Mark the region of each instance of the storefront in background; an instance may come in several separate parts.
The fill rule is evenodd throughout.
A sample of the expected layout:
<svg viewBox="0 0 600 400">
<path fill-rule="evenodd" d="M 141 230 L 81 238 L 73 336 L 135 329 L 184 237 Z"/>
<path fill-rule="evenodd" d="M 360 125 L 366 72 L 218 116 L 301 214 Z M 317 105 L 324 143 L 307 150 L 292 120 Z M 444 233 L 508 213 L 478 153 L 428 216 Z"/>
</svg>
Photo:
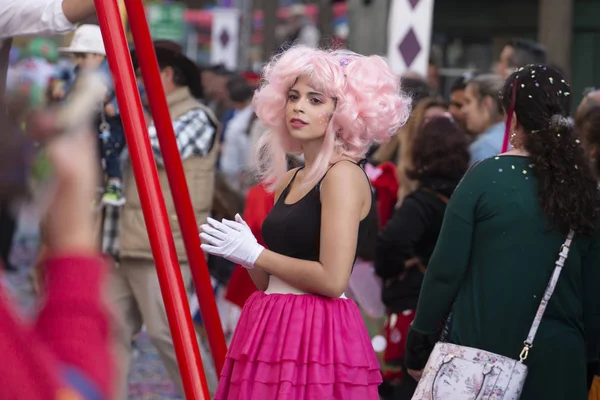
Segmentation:
<svg viewBox="0 0 600 400">
<path fill-rule="evenodd" d="M 502 2 L 491 0 L 435 0 L 431 58 L 440 68 L 442 92 L 446 92 L 454 79 L 466 70 L 489 70 L 497 60 L 504 45 L 514 37 L 520 37 L 538 40 L 540 14 L 540 7 L 549 2 L 534 0 L 506 0 Z M 584 91 L 590 87 L 600 87 L 600 1 L 595 0 L 563 0 L 572 3 L 573 15 L 570 65 L 557 65 L 559 68 L 569 70 L 575 101 L 579 102 Z M 551 29 L 564 30 L 562 26 L 556 26 Z"/>
</svg>

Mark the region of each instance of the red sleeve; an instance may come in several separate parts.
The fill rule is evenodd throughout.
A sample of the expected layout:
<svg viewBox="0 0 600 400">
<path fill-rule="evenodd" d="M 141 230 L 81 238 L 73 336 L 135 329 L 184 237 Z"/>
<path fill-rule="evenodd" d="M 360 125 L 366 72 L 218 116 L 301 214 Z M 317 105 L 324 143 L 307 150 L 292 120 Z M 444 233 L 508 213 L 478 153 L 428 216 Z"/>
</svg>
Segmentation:
<svg viewBox="0 0 600 400">
<path fill-rule="evenodd" d="M 104 278 L 106 273 L 106 263 L 101 257 L 53 257 L 46 262 L 46 301 L 40 313 L 34 329 L 36 335 L 60 362 L 64 366 L 76 370 L 90 381 L 105 398 L 109 397 L 113 367 L 110 344 L 109 312 L 103 301 Z"/>
<path fill-rule="evenodd" d="M 83 399 L 98 398 L 92 394 L 101 393 L 104 399 L 109 397 L 109 374 L 112 370 L 109 356 L 108 327 L 108 315 L 101 301 L 100 289 L 105 268 L 102 259 L 86 257 L 66 257 L 50 260 L 47 264 L 47 299 L 34 326 L 17 317 L 14 306 L 0 286 L 0 318 L 2 325 L 0 332 L 0 351 L 2 361 L 0 365 L 0 398 L 7 399 L 50 400 L 69 398 L 68 393 L 76 392 Z"/>
<path fill-rule="evenodd" d="M 2 325 L 0 332 L 0 352 L 2 361 L 0 365 L 0 385 L 3 399 L 23 399 L 34 400 L 51 399 L 60 387 L 59 369 L 57 360 L 40 341 L 36 338 L 29 325 L 25 323 L 15 315 L 13 305 L 4 291 L 0 287 L 0 318 Z"/>
</svg>

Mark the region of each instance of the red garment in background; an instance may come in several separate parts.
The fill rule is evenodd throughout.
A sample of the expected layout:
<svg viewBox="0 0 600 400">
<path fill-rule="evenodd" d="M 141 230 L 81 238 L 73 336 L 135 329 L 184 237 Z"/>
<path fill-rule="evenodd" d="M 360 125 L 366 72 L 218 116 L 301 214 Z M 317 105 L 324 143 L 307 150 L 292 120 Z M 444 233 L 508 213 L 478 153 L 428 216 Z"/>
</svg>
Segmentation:
<svg viewBox="0 0 600 400">
<path fill-rule="evenodd" d="M 274 204 L 274 194 L 267 192 L 263 186 L 259 185 L 255 185 L 249 189 L 246 200 L 243 218 L 249 226 L 259 244 L 265 246 L 261 229 L 263 221 L 271 210 Z M 243 307 L 247 299 L 257 290 L 247 271 L 244 267 L 238 265 L 234 270 L 228 283 L 225 295 L 225 299 L 241 307 Z"/>
<path fill-rule="evenodd" d="M 65 257 L 52 257 L 45 263 L 45 299 L 36 321 L 29 323 L 20 319 L 5 291 L 0 287 L 0 320 L 2 324 L 0 331 L 0 352 L 2 359 L 0 366 L 0 399 L 48 400 L 73 399 L 110 399 L 112 376 L 114 372 L 110 348 L 109 312 L 102 300 L 102 292 L 106 267 L 104 260 L 99 257 Z"/>
<path fill-rule="evenodd" d="M 387 162 L 376 166 L 381 172 L 376 178 L 372 179 L 372 184 L 376 191 L 378 203 L 378 213 L 380 220 L 380 227 L 384 227 L 387 222 L 391 217 L 398 197 L 399 183 L 397 176 L 397 170 L 396 165 L 390 162 Z"/>
<path fill-rule="evenodd" d="M 242 75 L 250 85 L 256 87 L 260 82 L 260 78 L 261 78 L 260 74 L 259 74 L 252 72 L 247 71 L 247 72 L 242 73 Z"/>
</svg>

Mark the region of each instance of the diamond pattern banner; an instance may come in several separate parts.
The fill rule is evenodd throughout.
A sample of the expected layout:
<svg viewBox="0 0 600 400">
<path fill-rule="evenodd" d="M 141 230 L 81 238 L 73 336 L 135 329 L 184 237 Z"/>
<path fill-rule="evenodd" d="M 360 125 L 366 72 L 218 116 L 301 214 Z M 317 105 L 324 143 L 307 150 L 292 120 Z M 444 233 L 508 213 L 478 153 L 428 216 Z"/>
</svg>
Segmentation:
<svg viewBox="0 0 600 400">
<path fill-rule="evenodd" d="M 225 49 L 228 45 L 230 40 L 229 33 L 227 29 L 223 29 L 220 36 L 219 37 L 221 46 Z"/>
<path fill-rule="evenodd" d="M 409 71 L 426 76 L 429 58 L 433 14 L 434 0 L 392 0 L 388 24 L 388 60 L 394 72 L 401 75 Z"/>
<path fill-rule="evenodd" d="M 417 6 L 420 1 L 421 0 L 409 0 L 409 2 L 412 7 L 413 10 L 416 6 Z"/>
<path fill-rule="evenodd" d="M 239 10 L 234 8 L 217 8 L 212 11 L 213 15 L 211 37 L 211 64 L 224 64 L 228 69 L 233 70 L 237 69 L 238 58 L 240 15 Z"/>
<path fill-rule="evenodd" d="M 411 28 L 399 45 L 398 49 L 408 68 L 410 68 L 413 62 L 420 52 L 421 48 L 419 41 L 416 36 L 413 29 Z"/>
</svg>

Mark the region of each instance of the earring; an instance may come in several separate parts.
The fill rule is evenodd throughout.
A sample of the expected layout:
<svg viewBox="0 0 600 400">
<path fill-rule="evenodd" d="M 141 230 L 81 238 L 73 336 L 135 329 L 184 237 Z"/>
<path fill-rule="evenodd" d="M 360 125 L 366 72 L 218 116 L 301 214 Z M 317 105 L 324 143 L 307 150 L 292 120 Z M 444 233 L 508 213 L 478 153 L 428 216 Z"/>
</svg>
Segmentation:
<svg viewBox="0 0 600 400">
<path fill-rule="evenodd" d="M 510 135 L 509 141 L 512 146 L 512 147 L 516 147 L 516 138 L 517 134 L 513 131 Z"/>
</svg>

